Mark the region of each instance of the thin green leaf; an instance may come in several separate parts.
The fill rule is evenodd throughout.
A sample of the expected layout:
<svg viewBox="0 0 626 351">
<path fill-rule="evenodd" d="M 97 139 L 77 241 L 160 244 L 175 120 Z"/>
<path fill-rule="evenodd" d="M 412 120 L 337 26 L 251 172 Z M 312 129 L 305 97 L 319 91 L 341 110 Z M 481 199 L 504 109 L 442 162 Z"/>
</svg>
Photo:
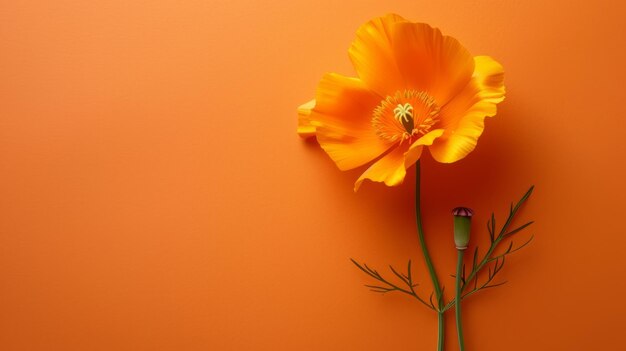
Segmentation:
<svg viewBox="0 0 626 351">
<path fill-rule="evenodd" d="M 507 283 L 507 281 L 502 281 L 504 282 L 494 284 L 486 285 L 482 288 L 484 289 L 497 287 L 503 285 Z"/>
<path fill-rule="evenodd" d="M 505 237 L 513 235 L 517 233 L 534 223 L 534 221 L 531 221 L 503 235 Z"/>
<path fill-rule="evenodd" d="M 399 273 L 390 265 L 389 266 L 390 268 L 393 273 L 402 280 L 405 284 L 410 286 L 411 284 L 403 275 Z"/>
</svg>

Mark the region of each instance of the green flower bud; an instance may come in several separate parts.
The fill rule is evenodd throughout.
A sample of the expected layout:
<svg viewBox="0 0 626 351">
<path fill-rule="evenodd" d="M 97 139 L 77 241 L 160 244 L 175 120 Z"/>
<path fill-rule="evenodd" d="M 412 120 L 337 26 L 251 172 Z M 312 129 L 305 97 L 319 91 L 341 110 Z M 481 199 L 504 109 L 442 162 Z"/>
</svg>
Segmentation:
<svg viewBox="0 0 626 351">
<path fill-rule="evenodd" d="M 458 207 L 452 210 L 454 217 L 454 238 L 456 249 L 463 250 L 467 249 L 470 238 L 470 231 L 471 219 L 473 212 L 471 209 L 463 207 Z"/>
</svg>

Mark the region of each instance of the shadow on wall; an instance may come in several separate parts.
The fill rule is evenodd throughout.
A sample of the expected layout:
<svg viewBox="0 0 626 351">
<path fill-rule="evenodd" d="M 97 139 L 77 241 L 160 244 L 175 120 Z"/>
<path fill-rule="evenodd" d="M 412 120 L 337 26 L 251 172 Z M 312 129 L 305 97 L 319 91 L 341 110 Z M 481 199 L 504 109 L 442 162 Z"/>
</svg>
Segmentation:
<svg viewBox="0 0 626 351">
<path fill-rule="evenodd" d="M 502 224 L 510 203 L 518 200 L 532 184 L 526 173 L 519 171 L 532 167 L 527 144 L 524 139 L 527 132 L 522 112 L 504 104 L 500 107 L 498 116 L 486 120 L 486 126 L 475 150 L 465 158 L 453 164 L 437 163 L 426 150 L 421 158 L 422 212 L 427 242 L 443 285 L 447 286 L 446 299 L 450 299 L 452 280 L 456 252 L 453 241 L 451 209 L 458 206 L 472 207 L 476 214 L 473 220 L 470 253 L 477 245 L 481 251 L 490 245 L 485 225 L 492 211 L 495 212 L 498 226 Z M 315 163 L 316 177 L 324 178 L 321 191 L 331 194 L 327 201 L 339 202 L 339 209 L 356 217 L 351 222 L 368 222 L 355 231 L 348 230 L 345 234 L 347 238 L 334 240 L 365 242 L 362 246 L 344 253 L 387 273 L 386 265 L 393 262 L 396 267 L 404 267 L 406 260 L 410 259 L 417 264 L 413 266 L 415 278 L 424 286 L 421 291 L 427 294 L 430 290 L 426 272 L 418 248 L 415 230 L 414 198 L 415 186 L 415 167 L 409 168 L 403 185 L 390 188 L 381 183 L 364 182 L 357 194 L 352 191 L 354 183 L 366 167 L 344 172 L 339 170 L 313 138 L 303 143 L 309 158 Z M 514 242 L 521 243 L 527 239 L 530 233 L 524 233 Z M 520 225 L 524 217 L 523 208 L 517 221 Z M 361 277 L 363 284 L 372 283 L 366 278 Z M 397 302 L 400 306 L 406 302 L 400 297 Z M 509 263 L 506 270 L 513 268 Z M 346 258 L 346 265 L 350 265 Z"/>
<path fill-rule="evenodd" d="M 448 209 L 462 205 L 471 206 L 478 201 L 485 203 L 486 198 L 492 199 L 495 205 L 503 208 L 523 194 L 531 184 L 530 180 L 524 186 L 509 189 L 509 185 L 517 173 L 531 164 L 532 160 L 525 158 L 527 146 L 524 141 L 520 126 L 524 121 L 522 113 L 518 113 L 505 101 L 499 108 L 498 115 L 485 121 L 486 126 L 475 150 L 462 160 L 451 164 L 443 164 L 434 160 L 426 150 L 421 156 L 422 203 L 425 211 L 440 209 Z M 366 180 L 355 196 L 361 197 L 360 201 L 376 204 L 384 203 L 384 206 L 376 205 L 376 216 L 383 216 L 392 220 L 396 219 L 407 221 L 407 213 L 413 214 L 415 167 L 411 167 L 407 172 L 404 184 L 396 187 L 388 187 L 381 183 L 376 183 Z M 329 177 L 334 178 L 331 183 L 342 193 L 353 188 L 354 183 L 367 166 L 344 172 L 340 171 L 319 146 L 315 139 L 311 138 L 303 142 L 313 158 L 312 162 L 319 162 L 320 177 Z M 508 194 L 501 194 L 501 189 L 508 189 L 513 195 L 510 199 Z M 481 209 L 485 211 L 498 210 L 496 208 Z"/>
</svg>

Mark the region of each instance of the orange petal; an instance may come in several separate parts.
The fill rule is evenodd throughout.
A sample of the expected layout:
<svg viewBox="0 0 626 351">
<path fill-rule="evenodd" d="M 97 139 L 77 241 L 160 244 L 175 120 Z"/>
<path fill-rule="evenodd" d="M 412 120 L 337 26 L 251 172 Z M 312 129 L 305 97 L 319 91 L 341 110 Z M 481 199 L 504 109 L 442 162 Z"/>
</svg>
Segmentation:
<svg viewBox="0 0 626 351">
<path fill-rule="evenodd" d="M 420 157 L 422 152 L 423 146 L 427 146 L 432 145 L 435 140 L 440 137 L 444 134 L 444 129 L 435 129 L 424 135 L 413 143 L 405 154 L 405 167 L 407 168 L 414 164 Z"/>
<path fill-rule="evenodd" d="M 311 123 L 310 117 L 311 111 L 315 106 L 315 100 L 312 100 L 298 107 L 298 124 L 297 131 L 298 135 L 305 139 L 310 137 L 315 136 L 316 128 Z"/>
<path fill-rule="evenodd" d="M 428 145 L 432 145 L 433 141 L 445 133 L 443 129 L 436 129 L 424 135 L 413 143 L 405 153 L 405 148 L 400 145 L 369 167 L 359 178 L 355 184 L 354 191 L 357 191 L 363 181 L 367 179 L 378 182 L 383 182 L 389 186 L 395 186 L 402 183 L 406 174 L 406 169 L 413 165 L 420 157 L 422 152 L 423 146 Z"/>
<path fill-rule="evenodd" d="M 309 117 L 311 125 L 315 127 L 317 139 L 320 145 L 328 154 L 342 171 L 358 167 L 378 157 L 390 148 L 393 144 L 382 139 L 376 134 L 372 124 L 372 112 L 381 100 L 375 93 L 366 88 L 362 81 L 356 78 L 351 78 L 331 73 L 324 76 L 319 85 L 316 96 L 316 105 Z"/>
<path fill-rule="evenodd" d="M 355 69 L 359 77 L 366 85 L 379 94 L 383 98 L 404 87 L 404 79 L 402 73 L 397 67 L 393 53 L 390 36 L 391 32 L 391 27 L 395 24 L 401 22 L 406 22 L 406 20 L 400 16 L 395 14 L 389 14 L 385 16 L 373 19 L 360 27 L 356 33 L 356 38 L 353 42 L 349 50 L 349 55 Z"/>
<path fill-rule="evenodd" d="M 384 156 L 369 167 L 358 179 L 355 184 L 354 189 L 355 193 L 366 178 L 376 182 L 383 182 L 388 186 L 395 186 L 402 183 L 406 174 L 405 161 L 404 155 L 406 148 L 398 146 Z"/>
<path fill-rule="evenodd" d="M 463 158 L 475 148 L 478 139 L 484 128 L 484 118 L 494 116 L 497 111 L 496 104 L 503 100 L 505 91 L 503 80 L 504 76 L 503 67 L 497 62 L 488 56 L 476 56 L 475 61 L 475 70 L 472 78 L 465 88 L 446 105 L 441 108 L 439 116 L 441 120 L 438 126 L 447 130 L 442 137 L 437 139 L 429 149 L 434 159 L 444 163 L 454 162 Z"/>
<path fill-rule="evenodd" d="M 468 84 L 474 70 L 474 60 L 468 51 L 454 38 L 442 35 L 441 31 L 426 24 L 418 23 L 403 22 L 397 23 L 392 27 L 391 38 L 393 45 L 393 52 L 395 61 L 400 72 L 405 79 L 405 88 L 428 92 L 440 106 L 445 104 Z"/>
</svg>

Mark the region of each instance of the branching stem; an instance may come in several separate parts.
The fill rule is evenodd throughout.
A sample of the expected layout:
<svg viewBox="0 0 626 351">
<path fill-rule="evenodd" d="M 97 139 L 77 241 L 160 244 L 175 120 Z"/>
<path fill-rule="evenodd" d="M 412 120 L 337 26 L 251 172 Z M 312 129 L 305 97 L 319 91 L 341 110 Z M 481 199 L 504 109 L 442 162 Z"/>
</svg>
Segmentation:
<svg viewBox="0 0 626 351">
<path fill-rule="evenodd" d="M 518 202 L 515 206 L 511 205 L 508 217 L 500 231 L 496 234 L 496 226 L 494 213 L 491 217 L 487 224 L 487 229 L 489 233 L 491 243 L 489 248 L 481 260 L 478 262 L 478 247 L 474 252 L 473 262 L 471 271 L 467 277 L 463 274 L 461 278 L 461 294 L 460 298 L 463 299 L 483 289 L 499 286 L 505 283 L 490 284 L 493 280 L 498 272 L 503 268 L 506 256 L 515 252 L 527 245 L 533 238 L 532 236 L 523 244 L 513 249 L 513 243 L 511 242 L 505 252 L 494 256 L 494 252 L 504 239 L 513 236 L 533 223 L 532 221 L 518 227 L 512 230 L 508 231 L 509 227 L 520 208 L 533 192 L 534 187 L 531 187 Z M 486 282 L 478 285 L 478 275 L 486 266 L 494 261 L 493 269 L 489 267 L 489 272 Z M 444 312 L 453 307 L 459 297 L 458 296 L 443 307 Z M 467 288 L 472 285 L 473 281 L 473 287 L 468 291 L 464 293 Z"/>
<path fill-rule="evenodd" d="M 407 288 L 401 287 L 386 279 L 376 270 L 370 267 L 366 264 L 359 264 L 356 260 L 352 259 L 351 260 L 361 271 L 384 284 L 382 285 L 365 285 L 374 292 L 384 293 L 396 291 L 404 293 L 413 297 L 430 309 L 436 311 L 435 306 L 426 302 L 424 299 L 419 296 L 415 290 L 418 284 L 413 282 L 411 272 L 411 262 L 409 259 L 407 273 L 406 275 L 399 272 L 391 266 L 389 266 L 391 270 L 396 276 L 400 278 Z"/>
</svg>

